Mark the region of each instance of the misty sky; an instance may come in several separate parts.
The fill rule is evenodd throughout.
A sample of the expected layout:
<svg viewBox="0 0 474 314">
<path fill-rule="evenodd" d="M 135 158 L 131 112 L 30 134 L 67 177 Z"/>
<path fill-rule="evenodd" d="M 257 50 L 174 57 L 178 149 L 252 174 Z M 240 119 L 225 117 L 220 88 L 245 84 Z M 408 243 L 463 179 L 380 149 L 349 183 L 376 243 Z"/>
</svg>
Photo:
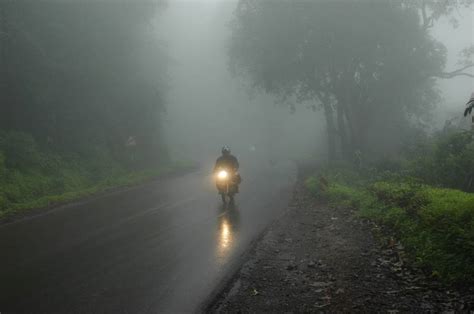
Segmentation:
<svg viewBox="0 0 474 314">
<path fill-rule="evenodd" d="M 466 47 L 474 44 L 474 9 L 455 12 L 454 16 L 459 19 L 460 24 L 458 28 L 454 28 L 450 25 L 448 20 L 445 19 L 434 28 L 433 35 L 447 46 L 449 54 L 448 56 L 447 69 L 445 70 L 449 71 L 456 68 L 458 59 L 458 55 L 461 50 Z M 474 92 L 474 79 L 465 77 L 460 77 L 452 79 L 440 81 L 440 87 L 443 91 L 446 102 L 445 105 L 450 108 L 461 106 L 464 106 L 468 99 L 471 92 Z"/>
</svg>

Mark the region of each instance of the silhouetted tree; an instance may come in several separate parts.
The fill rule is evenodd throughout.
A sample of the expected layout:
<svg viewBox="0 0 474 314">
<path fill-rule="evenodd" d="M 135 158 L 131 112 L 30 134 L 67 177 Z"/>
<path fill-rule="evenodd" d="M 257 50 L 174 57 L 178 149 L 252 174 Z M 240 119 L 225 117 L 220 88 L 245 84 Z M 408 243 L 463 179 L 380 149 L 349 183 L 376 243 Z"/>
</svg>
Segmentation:
<svg viewBox="0 0 474 314">
<path fill-rule="evenodd" d="M 229 53 L 233 72 L 251 78 L 254 87 L 287 99 L 296 96 L 299 102 L 313 102 L 312 109 L 322 108 L 326 121 L 329 157 L 332 161 L 336 157 L 338 148 L 347 159 L 355 152 L 373 152 L 373 146 L 388 147 L 395 145 L 415 119 L 424 115 L 440 98 L 435 87 L 436 77 L 461 75 L 471 65 L 467 64 L 460 69 L 447 73 L 443 72 L 446 61 L 446 48 L 430 36 L 428 29 L 440 14 L 447 14 L 455 7 L 447 4 L 441 8 L 431 2 L 429 6 L 424 2 L 408 4 L 394 1 L 369 2 L 365 1 L 340 2 L 320 1 L 274 1 L 241 0 L 236 10 Z"/>
<path fill-rule="evenodd" d="M 466 116 L 471 113 L 474 107 L 474 93 L 472 93 L 471 97 L 467 104 L 466 105 L 467 107 L 464 112 L 464 116 Z"/>
<path fill-rule="evenodd" d="M 0 124 L 0 129 L 21 131 L 33 134 L 37 141 L 55 150 L 92 155 L 97 149 L 107 151 L 118 159 L 126 153 L 125 142 L 129 136 L 135 136 L 141 162 L 165 158 L 166 152 L 161 136 L 160 119 L 164 111 L 166 70 L 166 58 L 161 47 L 150 44 L 151 32 L 151 21 L 165 5 L 162 1 L 24 1 L 2 0 L 0 4 Z"/>
</svg>

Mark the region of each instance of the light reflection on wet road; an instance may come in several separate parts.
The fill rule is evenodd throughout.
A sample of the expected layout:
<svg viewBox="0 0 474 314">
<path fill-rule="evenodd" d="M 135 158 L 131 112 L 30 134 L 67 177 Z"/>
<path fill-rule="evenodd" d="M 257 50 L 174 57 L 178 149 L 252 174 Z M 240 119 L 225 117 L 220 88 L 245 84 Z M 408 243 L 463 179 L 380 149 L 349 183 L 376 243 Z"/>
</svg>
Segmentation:
<svg viewBox="0 0 474 314">
<path fill-rule="evenodd" d="M 218 215 L 217 232 L 216 238 L 218 242 L 216 246 L 216 259 L 222 264 L 224 264 L 227 257 L 235 245 L 235 242 L 238 238 L 240 213 L 237 205 L 230 205 L 228 206 L 223 206 L 222 213 Z"/>
<path fill-rule="evenodd" d="M 135 189 L 98 198 L 89 202 L 59 209 L 42 216 L 12 224 L 0 226 L 0 312 L 114 312 L 144 313 L 194 311 L 229 271 L 238 266 L 242 255 L 252 242 L 271 221 L 281 214 L 288 202 L 296 175 L 293 163 L 285 162 L 274 166 L 250 165 L 242 169 L 243 183 L 234 208 L 226 208 L 222 206 L 210 176 L 205 169 L 178 177 L 157 181 Z"/>
</svg>

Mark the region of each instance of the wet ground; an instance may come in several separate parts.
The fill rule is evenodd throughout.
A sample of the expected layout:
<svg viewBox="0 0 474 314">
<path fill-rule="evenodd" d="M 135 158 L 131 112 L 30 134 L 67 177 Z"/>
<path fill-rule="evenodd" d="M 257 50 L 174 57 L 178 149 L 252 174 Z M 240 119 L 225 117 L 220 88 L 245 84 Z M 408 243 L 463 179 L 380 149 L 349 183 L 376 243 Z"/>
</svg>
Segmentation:
<svg viewBox="0 0 474 314">
<path fill-rule="evenodd" d="M 237 313 L 305 313 L 309 312 L 342 313 L 474 313 L 474 287 L 465 286 L 451 287 L 442 284 L 425 273 L 409 264 L 404 253 L 403 246 L 381 231 L 379 227 L 369 221 L 359 220 L 351 209 L 343 207 L 334 208 L 312 197 L 300 182 L 295 189 L 288 213 L 270 226 L 263 237 L 249 252 L 245 263 L 216 298 L 208 307 L 208 312 Z"/>
<path fill-rule="evenodd" d="M 296 176 L 295 166 L 287 161 L 269 166 L 243 162 L 242 175 L 244 180 L 234 208 L 226 208 L 221 205 L 207 167 L 195 172 L 177 177 L 160 180 L 127 191 L 117 192 L 82 203 L 63 207 L 39 216 L 0 226 L 0 312 L 87 313 L 126 313 L 186 312 L 196 310 L 225 277 L 240 266 L 243 254 L 270 222 L 282 214 L 287 207 Z"/>
</svg>

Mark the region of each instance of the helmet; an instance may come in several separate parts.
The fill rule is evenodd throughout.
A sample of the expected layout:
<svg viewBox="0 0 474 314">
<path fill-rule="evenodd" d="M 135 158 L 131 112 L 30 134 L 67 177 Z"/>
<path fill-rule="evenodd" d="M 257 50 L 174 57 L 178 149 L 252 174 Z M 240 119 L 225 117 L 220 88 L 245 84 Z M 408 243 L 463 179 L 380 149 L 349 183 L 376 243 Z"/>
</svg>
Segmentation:
<svg viewBox="0 0 474 314">
<path fill-rule="evenodd" d="M 229 153 L 231 152 L 229 147 L 226 145 L 224 146 L 223 146 L 221 151 L 223 155 L 231 154 Z"/>
</svg>

